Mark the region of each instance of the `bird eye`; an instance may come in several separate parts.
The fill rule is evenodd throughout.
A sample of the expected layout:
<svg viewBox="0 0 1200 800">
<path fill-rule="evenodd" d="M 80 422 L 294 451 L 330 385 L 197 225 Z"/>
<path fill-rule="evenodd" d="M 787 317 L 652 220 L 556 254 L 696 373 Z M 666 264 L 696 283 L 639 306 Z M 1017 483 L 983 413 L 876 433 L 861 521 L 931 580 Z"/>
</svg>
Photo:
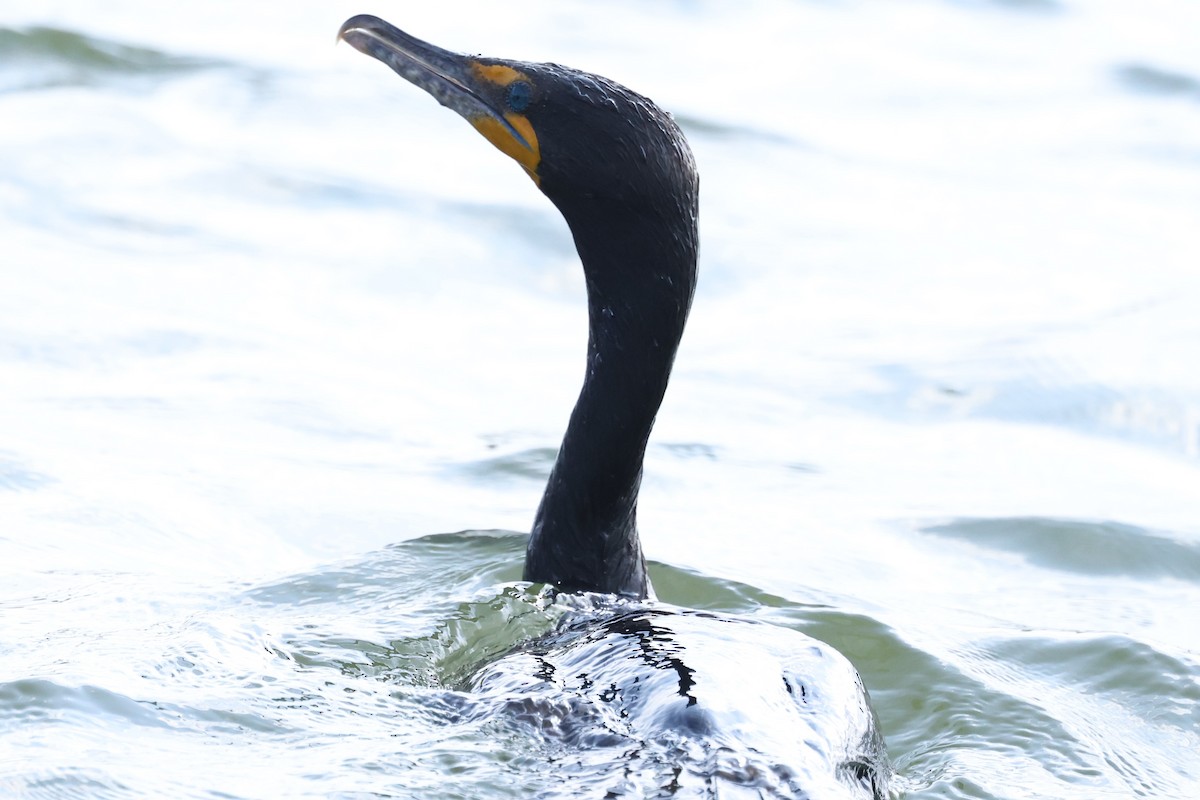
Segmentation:
<svg viewBox="0 0 1200 800">
<path fill-rule="evenodd" d="M 515 112 L 520 113 L 526 110 L 532 101 L 533 90 L 529 83 L 522 81 L 515 81 L 507 87 L 506 101 L 509 108 Z"/>
</svg>

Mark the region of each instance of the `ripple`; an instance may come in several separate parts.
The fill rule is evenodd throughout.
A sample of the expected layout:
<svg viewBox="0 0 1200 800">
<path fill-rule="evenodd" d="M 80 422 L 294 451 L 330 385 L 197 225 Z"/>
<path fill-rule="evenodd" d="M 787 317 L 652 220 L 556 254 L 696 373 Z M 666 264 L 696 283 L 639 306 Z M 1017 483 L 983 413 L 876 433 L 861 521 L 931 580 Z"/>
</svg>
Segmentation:
<svg viewBox="0 0 1200 800">
<path fill-rule="evenodd" d="M 802 144 L 790 137 L 771 131 L 744 125 L 733 124 L 710 118 L 684 114 L 674 117 L 688 137 L 723 139 L 752 142 L 757 141 L 773 144 L 781 144 L 794 146 Z"/>
<path fill-rule="evenodd" d="M 290 718 L 348 727 L 367 711 L 397 720 L 395 736 L 424 741 L 425 768 L 454 772 L 478 787 L 520 785 L 526 796 L 589 797 L 615 790 L 639 797 L 675 782 L 683 796 L 709 785 L 779 797 L 801 797 L 800 785 L 821 795 L 836 770 L 812 765 L 844 761 L 842 782 L 883 781 L 872 761 L 839 756 L 842 738 L 819 729 L 823 714 L 787 717 L 793 704 L 836 703 L 843 692 L 863 692 L 856 674 L 833 649 L 786 627 L 726 616 L 729 609 L 753 610 L 791 603 L 746 585 L 716 580 L 665 565 L 653 564 L 653 577 L 665 595 L 721 609 L 722 616 L 660 604 L 625 603 L 597 596 L 560 595 L 545 587 L 516 583 L 525 536 L 492 531 L 431 535 L 399 544 L 360 560 L 248 590 L 247 600 L 284 615 L 293 613 L 305 623 L 273 645 L 279 662 L 314 677 L 300 684 L 280 671 L 275 676 L 293 692 L 270 688 L 270 707 Z M 386 614 L 387 638 L 345 636 L 346 619 L 370 620 Z M 420 770 L 403 778 L 410 787 L 423 785 Z M 555 789 L 563 774 L 571 775 L 572 790 Z"/>
<path fill-rule="evenodd" d="M 1052 684 L 1069 686 L 1085 694 L 1116 702 L 1128 713 L 1153 724 L 1171 724 L 1190 731 L 1200 730 L 1200 683 L 1196 679 L 1194 666 L 1126 636 L 1080 634 L 1070 638 L 1058 633 L 1053 638 L 1043 635 L 1031 634 L 1024 636 L 1010 636 L 996 642 L 987 649 L 989 653 L 1008 662 L 1022 665 L 1022 672 L 1042 679 Z"/>
<path fill-rule="evenodd" d="M 459 463 L 447 468 L 450 472 L 474 482 L 506 483 L 516 480 L 534 480 L 542 484 L 548 478 L 557 456 L 557 448 L 542 447 L 527 449 L 483 459 Z"/>
<path fill-rule="evenodd" d="M 398 543 L 346 564 L 288 578 L 248 590 L 246 596 L 255 602 L 285 607 L 318 604 L 385 607 L 394 603 L 468 595 L 518 578 L 527 535 L 507 531 L 493 530 L 434 534 Z"/>
<path fill-rule="evenodd" d="M 19 722 L 56 720 L 65 712 L 75 714 L 86 719 L 119 717 L 123 722 L 154 727 L 168 727 L 153 706 L 96 686 L 69 687 L 44 679 L 28 678 L 0 684 L 0 720 L 5 718 Z"/>
<path fill-rule="evenodd" d="M 18 461 L 0 456 L 0 490 L 17 491 L 34 491 L 56 482 L 54 478 L 30 469 Z"/>
<path fill-rule="evenodd" d="M 1191 96 L 1200 98 L 1200 80 L 1193 76 L 1145 64 L 1134 63 L 1118 67 L 1116 73 L 1121 82 L 1129 88 L 1142 93 L 1163 96 Z"/>
<path fill-rule="evenodd" d="M 660 443 L 655 445 L 656 449 L 665 451 L 680 459 L 702 459 L 711 461 L 717 459 L 720 450 L 717 446 L 701 443 L 678 442 L 674 443 Z"/>
<path fill-rule="evenodd" d="M 120 76 L 164 77 L 227 65 L 220 61 L 173 55 L 149 48 L 132 46 L 89 36 L 69 30 L 50 27 L 32 27 L 22 30 L 0 27 L 0 49 L 5 55 L 0 72 L 0 92 L 68 86 L 96 85 Z"/>
<path fill-rule="evenodd" d="M 966 519 L 922 528 L 924 533 L 967 541 L 977 546 L 1018 554 L 1031 564 L 1057 570 L 1092 576 L 1116 576 L 1140 579 L 1171 578 L 1191 582 L 1200 582 L 1200 543 L 1189 542 L 1134 526 L 1115 522 L 1093 522 L 1035 517 L 995 519 Z"/>
</svg>

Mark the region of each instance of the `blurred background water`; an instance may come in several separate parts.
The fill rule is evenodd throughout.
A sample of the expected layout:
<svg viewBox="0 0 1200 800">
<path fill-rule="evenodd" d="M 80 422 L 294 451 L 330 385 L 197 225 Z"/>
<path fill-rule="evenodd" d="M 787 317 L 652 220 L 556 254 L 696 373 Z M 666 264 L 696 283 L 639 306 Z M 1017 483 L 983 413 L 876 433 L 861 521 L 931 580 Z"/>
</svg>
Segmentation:
<svg viewBox="0 0 1200 800">
<path fill-rule="evenodd" d="M 466 666 L 549 624 L 552 613 L 520 584 L 521 536 L 465 530 L 527 531 L 580 379 L 586 331 L 582 278 L 565 225 L 520 170 L 427 96 L 332 38 L 345 17 L 369 11 L 447 49 L 575 65 L 626 82 L 677 114 L 703 172 L 701 288 L 648 458 L 640 523 L 662 601 L 760 618 L 828 640 L 856 663 L 876 703 L 903 795 L 924 798 L 1186 798 L 1200 788 L 1200 5 L 1180 0 L 797 0 L 407 4 L 38 0 L 0 8 L 0 797 L 594 796 L 603 768 L 574 767 L 484 723 L 450 724 L 443 702 Z"/>
</svg>

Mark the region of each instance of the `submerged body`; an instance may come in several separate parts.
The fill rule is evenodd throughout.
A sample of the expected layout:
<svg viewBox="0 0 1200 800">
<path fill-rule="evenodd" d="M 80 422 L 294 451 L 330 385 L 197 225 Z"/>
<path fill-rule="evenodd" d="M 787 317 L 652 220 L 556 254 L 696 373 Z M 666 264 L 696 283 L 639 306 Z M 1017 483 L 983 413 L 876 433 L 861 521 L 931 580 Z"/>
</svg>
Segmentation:
<svg viewBox="0 0 1200 800">
<path fill-rule="evenodd" d="M 362 15 L 346 21 L 339 36 L 356 48 L 381 61 L 469 121 L 487 139 L 517 162 L 560 211 L 571 229 L 586 277 L 589 331 L 586 376 L 528 539 L 524 578 L 564 590 L 608 596 L 567 619 L 559 629 L 479 668 L 468 685 L 515 725 L 531 726 L 559 745 L 613 752 L 610 764 L 629 784 L 607 791 L 643 795 L 661 769 L 675 776 L 671 785 L 655 784 L 660 793 L 682 793 L 682 775 L 698 781 L 700 796 L 770 796 L 804 798 L 883 797 L 888 774 L 884 749 L 865 690 L 852 666 L 835 650 L 802 634 L 745 620 L 639 604 L 652 594 L 635 519 L 646 444 L 663 397 L 695 289 L 698 246 L 698 177 L 690 149 L 672 117 L 647 99 L 606 78 L 560 66 L 458 55 L 417 40 L 378 18 Z"/>
<path fill-rule="evenodd" d="M 569 614 L 559 629 L 479 669 L 469 684 L 515 726 L 534 731 L 553 749 L 607 753 L 612 769 L 597 785 L 614 796 L 642 797 L 672 784 L 672 795 L 698 797 L 760 796 L 812 800 L 880 799 L 886 796 L 887 775 L 883 743 L 858 673 L 838 651 L 801 633 L 740 618 L 641 604 L 618 603 Z"/>
</svg>

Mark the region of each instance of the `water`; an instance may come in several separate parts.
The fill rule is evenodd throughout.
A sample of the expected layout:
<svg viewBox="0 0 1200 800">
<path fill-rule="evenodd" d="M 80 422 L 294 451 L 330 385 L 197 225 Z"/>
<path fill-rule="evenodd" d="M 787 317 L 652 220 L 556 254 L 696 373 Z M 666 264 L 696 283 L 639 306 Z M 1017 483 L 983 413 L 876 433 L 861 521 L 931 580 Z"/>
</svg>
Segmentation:
<svg viewBox="0 0 1200 800">
<path fill-rule="evenodd" d="M 491 715 L 462 716 L 472 666 L 552 627 L 564 609 L 520 583 L 520 535 L 447 531 L 527 528 L 581 376 L 585 326 L 581 277 L 565 227 L 523 174 L 456 117 L 332 36 L 350 14 L 372 11 L 446 48 L 577 65 L 624 81 L 677 113 L 703 171 L 701 289 L 649 454 L 640 518 L 658 597 L 672 606 L 740 615 L 821 638 L 853 660 L 871 693 L 897 774 L 893 792 L 917 798 L 1178 798 L 1195 796 L 1200 780 L 1200 388 L 1196 369 L 1200 264 L 1200 13 L 1186 1 L 778 3 L 530 3 L 517 12 L 475 2 L 454 10 L 332 3 L 157 5 L 136 2 L 8 4 L 0 13 L 0 796 L 24 797 L 585 796 L 612 775 L 603 753 L 548 751 Z"/>
</svg>

